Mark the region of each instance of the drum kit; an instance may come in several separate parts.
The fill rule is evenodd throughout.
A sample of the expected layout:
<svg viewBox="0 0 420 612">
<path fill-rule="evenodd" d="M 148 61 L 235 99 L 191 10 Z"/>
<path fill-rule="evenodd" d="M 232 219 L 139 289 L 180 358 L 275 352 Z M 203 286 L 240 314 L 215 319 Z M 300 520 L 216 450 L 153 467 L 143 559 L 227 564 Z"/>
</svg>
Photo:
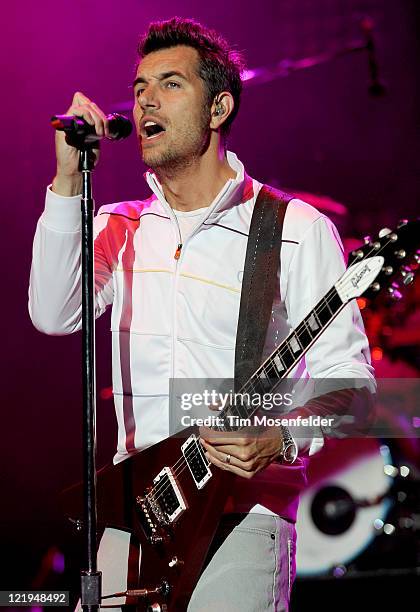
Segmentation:
<svg viewBox="0 0 420 612">
<path fill-rule="evenodd" d="M 402 415 L 394 415 L 383 407 L 382 414 L 394 431 L 392 437 L 384 439 L 372 438 L 330 439 L 325 442 L 323 449 L 310 458 L 308 468 L 308 485 L 301 497 L 297 520 L 297 575 L 300 579 L 357 577 L 372 572 L 391 572 L 406 569 L 411 572 L 420 565 L 420 438 L 407 438 Z M 420 328 L 415 325 L 409 331 L 410 317 L 417 316 L 420 299 L 419 283 L 415 283 L 405 301 L 397 304 L 396 309 L 386 302 L 360 304 L 370 345 L 377 378 L 419 378 L 419 370 L 414 359 L 402 359 L 402 355 L 416 353 L 418 360 L 420 339 L 416 337 L 415 330 Z M 290 190 L 299 198 L 313 205 L 330 217 L 341 231 L 345 233 L 346 206 L 327 197 Z M 351 251 L 354 247 L 354 239 L 344 239 L 344 245 Z"/>
</svg>

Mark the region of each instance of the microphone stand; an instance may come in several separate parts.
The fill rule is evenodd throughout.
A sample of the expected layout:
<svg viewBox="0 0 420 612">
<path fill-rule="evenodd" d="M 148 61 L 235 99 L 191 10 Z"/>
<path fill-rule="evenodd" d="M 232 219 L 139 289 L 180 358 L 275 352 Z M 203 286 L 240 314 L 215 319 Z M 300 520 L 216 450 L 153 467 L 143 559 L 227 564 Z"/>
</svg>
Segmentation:
<svg viewBox="0 0 420 612">
<path fill-rule="evenodd" d="M 94 290 L 94 252 L 93 229 L 94 204 L 92 196 L 92 180 L 91 175 L 94 168 L 95 157 L 92 148 L 92 144 L 83 143 L 79 146 L 80 154 L 79 168 L 82 172 L 83 180 L 81 207 L 82 245 L 81 253 L 82 261 L 82 359 L 83 381 L 83 449 L 84 458 L 83 465 L 84 499 L 85 549 L 86 554 L 87 570 L 81 570 L 81 602 L 84 612 L 95 612 L 99 610 L 101 599 L 101 573 L 97 569 L 97 518 L 96 495 L 96 467 L 95 463 L 96 441 L 96 428 L 95 423 L 96 409 L 95 343 Z"/>
<path fill-rule="evenodd" d="M 94 168 L 95 156 L 93 149 L 99 147 L 98 138 L 94 130 L 83 120 L 74 116 L 56 115 L 51 118 L 51 124 L 55 129 L 66 132 L 66 143 L 79 150 L 79 169 L 82 173 L 81 222 L 82 298 L 82 369 L 83 391 L 83 471 L 85 546 L 85 559 L 87 563 L 87 570 L 81 570 L 81 603 L 84 612 L 96 612 L 100 609 L 102 587 L 101 580 L 102 574 L 97 569 L 97 519 L 95 454 L 96 450 L 96 429 L 95 425 L 96 409 L 95 339 L 94 253 L 93 228 L 94 206 L 92 195 L 92 172 Z M 118 140 L 129 136 L 132 130 L 132 124 L 127 118 L 114 114 L 108 116 L 109 124 L 114 126 L 108 138 Z"/>
</svg>

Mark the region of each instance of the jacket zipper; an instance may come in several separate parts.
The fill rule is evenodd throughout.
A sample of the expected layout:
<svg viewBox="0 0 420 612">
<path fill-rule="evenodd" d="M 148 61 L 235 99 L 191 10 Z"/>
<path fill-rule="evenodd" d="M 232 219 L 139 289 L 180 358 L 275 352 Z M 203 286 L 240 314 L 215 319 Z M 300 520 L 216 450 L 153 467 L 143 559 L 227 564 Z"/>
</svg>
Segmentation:
<svg viewBox="0 0 420 612">
<path fill-rule="evenodd" d="M 179 243 L 175 252 L 174 257 L 175 260 L 179 260 L 181 253 L 182 245 L 183 247 L 182 243 Z"/>
<path fill-rule="evenodd" d="M 174 254 L 175 264 L 175 273 L 173 289 L 172 304 L 172 314 L 173 318 L 172 323 L 172 355 L 171 376 L 174 380 L 175 372 L 175 362 L 176 340 L 177 332 L 176 301 L 177 287 L 179 276 L 179 271 L 183 252 L 183 248 L 193 235 L 195 235 L 202 224 L 202 222 L 197 226 L 191 234 L 189 234 L 184 244 L 183 242 L 177 216 L 171 209 L 171 213 L 174 219 L 178 233 L 178 240 L 177 247 Z M 206 216 L 203 221 L 207 218 Z"/>
<path fill-rule="evenodd" d="M 171 371 L 171 378 L 174 379 L 175 375 L 175 357 L 176 345 L 177 327 L 176 304 L 176 300 L 177 288 L 179 273 L 179 261 L 181 256 L 182 246 L 183 246 L 181 233 L 177 217 L 173 211 L 170 211 L 175 221 L 178 234 L 178 245 L 175 252 L 174 256 L 175 262 L 175 273 L 173 286 L 172 307 L 172 348 Z"/>
<path fill-rule="evenodd" d="M 183 242 L 177 217 L 167 202 L 166 204 L 170 210 L 170 214 L 175 222 L 178 233 L 178 240 L 177 247 L 174 254 L 175 264 L 175 273 L 173 289 L 172 304 L 172 349 L 171 372 L 171 378 L 174 379 L 175 371 L 175 361 L 176 339 L 177 332 L 176 317 L 176 296 L 179 274 L 179 270 L 183 253 L 183 248 L 188 241 L 195 235 L 203 223 L 210 215 L 211 211 L 208 211 L 201 222 L 187 238 L 184 244 Z M 219 201 L 223 199 L 230 186 L 228 185 L 220 196 Z M 216 203 L 212 208 L 213 211 L 217 205 Z"/>
</svg>

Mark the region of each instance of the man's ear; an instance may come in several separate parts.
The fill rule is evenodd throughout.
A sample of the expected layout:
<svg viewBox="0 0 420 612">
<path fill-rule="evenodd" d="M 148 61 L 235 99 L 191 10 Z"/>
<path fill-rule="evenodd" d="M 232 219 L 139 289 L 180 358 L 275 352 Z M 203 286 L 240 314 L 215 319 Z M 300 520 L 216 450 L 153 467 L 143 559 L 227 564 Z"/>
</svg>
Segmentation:
<svg viewBox="0 0 420 612">
<path fill-rule="evenodd" d="M 234 107 L 234 102 L 232 94 L 229 92 L 224 91 L 217 95 L 215 98 L 211 108 L 211 115 L 210 128 L 216 130 L 220 128 L 221 126 L 232 112 Z"/>
</svg>

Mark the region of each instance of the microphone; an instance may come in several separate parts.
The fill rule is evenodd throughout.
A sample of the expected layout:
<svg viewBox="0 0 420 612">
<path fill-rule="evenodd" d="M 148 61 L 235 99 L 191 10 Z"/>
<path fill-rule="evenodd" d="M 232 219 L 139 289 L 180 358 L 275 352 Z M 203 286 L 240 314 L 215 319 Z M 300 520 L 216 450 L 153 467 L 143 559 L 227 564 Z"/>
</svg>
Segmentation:
<svg viewBox="0 0 420 612">
<path fill-rule="evenodd" d="M 379 77 L 379 71 L 376 56 L 376 52 L 374 34 L 374 21 L 368 17 L 364 17 L 361 22 L 360 25 L 365 38 L 366 44 L 365 48 L 367 52 L 369 69 L 369 74 L 370 80 L 368 90 L 370 95 L 374 97 L 380 97 L 386 94 L 387 90 L 384 84 Z"/>
<path fill-rule="evenodd" d="M 106 138 L 112 140 L 120 140 L 129 136 L 132 131 L 132 122 L 126 117 L 116 113 L 112 113 L 107 116 L 109 132 L 109 137 L 96 135 L 95 126 L 88 123 L 82 118 L 76 116 L 66 115 L 56 115 L 51 118 L 51 123 L 52 127 L 59 131 L 64 131 L 66 134 L 66 142 L 70 145 L 79 147 L 85 144 L 89 144 L 96 143 L 100 140 Z"/>
</svg>

